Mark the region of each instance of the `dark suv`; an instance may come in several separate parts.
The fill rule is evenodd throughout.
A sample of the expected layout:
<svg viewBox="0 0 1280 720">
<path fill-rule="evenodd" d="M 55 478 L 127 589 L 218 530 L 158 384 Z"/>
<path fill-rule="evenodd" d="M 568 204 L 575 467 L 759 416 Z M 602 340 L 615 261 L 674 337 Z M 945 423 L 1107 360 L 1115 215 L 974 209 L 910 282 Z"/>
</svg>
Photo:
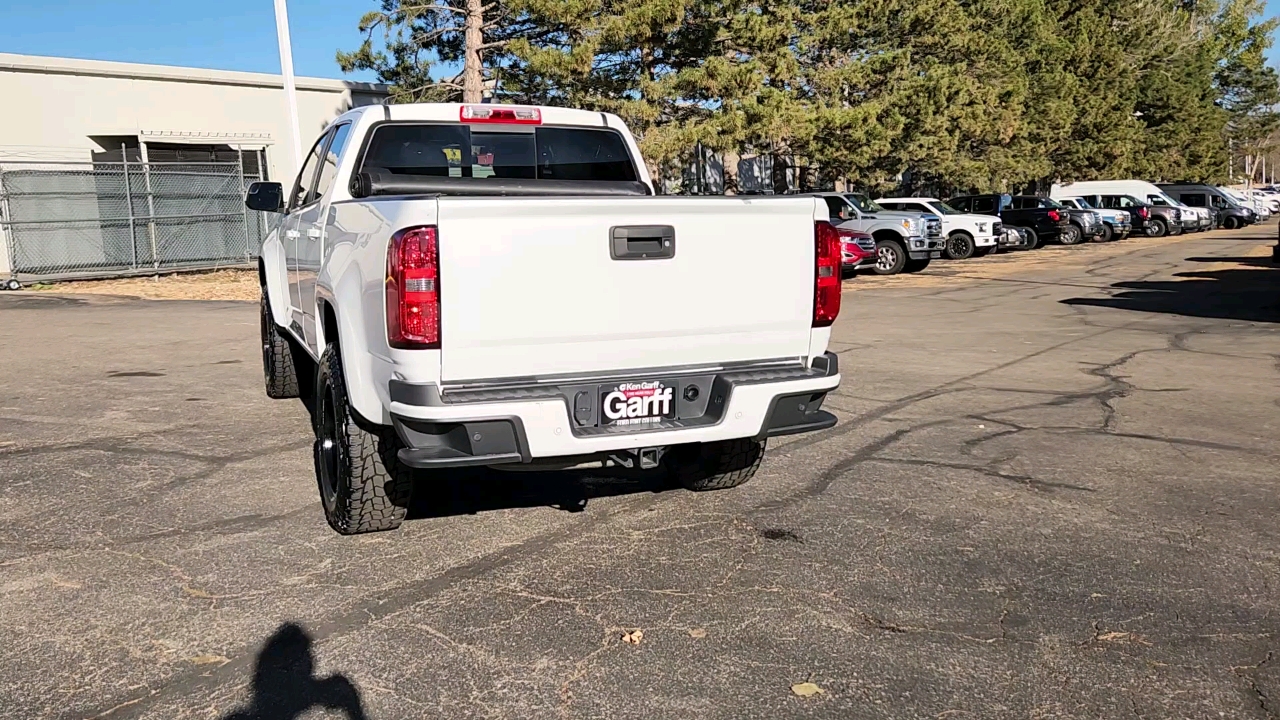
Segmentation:
<svg viewBox="0 0 1280 720">
<path fill-rule="evenodd" d="M 1094 207 L 1122 209 L 1130 212 L 1134 235 L 1142 234 L 1148 237 L 1157 237 L 1182 234 L 1183 228 L 1183 218 L 1179 209 L 1168 205 L 1153 205 L 1129 195 L 1113 194 L 1102 195 L 1080 195 Z"/>
<path fill-rule="evenodd" d="M 1069 214 L 1065 208 L 1043 207 L 1041 201 L 1047 199 L 1034 196 L 1015 196 L 1007 194 L 988 194 L 959 196 L 946 200 L 947 204 L 963 212 L 999 216 L 1004 225 L 1021 228 L 1028 236 L 1027 249 L 1033 249 L 1047 242 L 1056 241 L 1073 232 Z"/>
<path fill-rule="evenodd" d="M 1158 185 L 1165 193 L 1187 206 L 1209 208 L 1215 212 L 1216 218 L 1215 226 L 1220 226 L 1232 230 L 1257 222 L 1258 217 L 1253 209 L 1244 207 L 1217 187 L 1198 183 L 1175 183 Z"/>
</svg>

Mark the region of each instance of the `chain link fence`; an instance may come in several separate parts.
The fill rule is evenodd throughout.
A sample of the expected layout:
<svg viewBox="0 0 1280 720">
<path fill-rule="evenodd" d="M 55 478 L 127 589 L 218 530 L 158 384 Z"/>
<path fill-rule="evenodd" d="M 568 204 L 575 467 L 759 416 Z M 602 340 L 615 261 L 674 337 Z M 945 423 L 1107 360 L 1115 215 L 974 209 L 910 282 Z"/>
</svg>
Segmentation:
<svg viewBox="0 0 1280 720">
<path fill-rule="evenodd" d="M 273 219 L 243 206 L 246 186 L 260 177 L 245 173 L 242 163 L 94 162 L 70 163 L 0 162 L 0 229 L 7 245 L 12 274 L 25 281 L 138 273 L 158 270 L 205 269 L 248 264 L 257 256 Z"/>
</svg>

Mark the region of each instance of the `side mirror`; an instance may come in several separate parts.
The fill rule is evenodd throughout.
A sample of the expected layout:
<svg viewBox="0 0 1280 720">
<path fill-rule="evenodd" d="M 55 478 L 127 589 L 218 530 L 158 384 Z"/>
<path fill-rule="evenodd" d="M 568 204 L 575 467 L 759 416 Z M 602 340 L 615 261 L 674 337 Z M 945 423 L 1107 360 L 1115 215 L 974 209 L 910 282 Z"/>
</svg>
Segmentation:
<svg viewBox="0 0 1280 720">
<path fill-rule="evenodd" d="M 284 208 L 282 184 L 277 182 L 253 182 L 249 187 L 246 195 L 245 204 L 249 209 L 266 212 L 282 212 Z"/>
</svg>

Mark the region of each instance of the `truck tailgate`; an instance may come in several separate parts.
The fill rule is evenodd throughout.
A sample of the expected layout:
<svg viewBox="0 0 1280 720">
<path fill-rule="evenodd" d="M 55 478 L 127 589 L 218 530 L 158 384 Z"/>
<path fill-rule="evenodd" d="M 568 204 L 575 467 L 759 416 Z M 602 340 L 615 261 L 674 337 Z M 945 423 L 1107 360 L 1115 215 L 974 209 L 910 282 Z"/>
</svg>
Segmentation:
<svg viewBox="0 0 1280 720">
<path fill-rule="evenodd" d="M 809 353 L 814 291 L 814 198 L 698 198 L 676 197 L 598 198 L 482 198 L 440 197 L 438 203 L 443 381 L 453 383 L 571 374 L 587 374 L 799 358 Z M 668 226 L 674 233 L 674 254 L 671 258 L 616 259 L 614 229 Z"/>
</svg>

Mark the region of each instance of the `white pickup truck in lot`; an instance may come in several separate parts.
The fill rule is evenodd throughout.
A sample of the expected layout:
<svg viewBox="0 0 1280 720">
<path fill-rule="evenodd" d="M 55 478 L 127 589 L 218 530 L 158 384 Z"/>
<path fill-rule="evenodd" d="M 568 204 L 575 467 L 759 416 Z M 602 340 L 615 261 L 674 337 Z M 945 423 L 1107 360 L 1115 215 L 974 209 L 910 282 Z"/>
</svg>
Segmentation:
<svg viewBox="0 0 1280 720">
<path fill-rule="evenodd" d="M 941 219 L 943 234 L 946 238 L 943 253 L 951 260 L 967 259 L 974 256 L 982 257 L 996 250 L 1003 231 L 1003 224 L 1000 217 L 968 213 L 964 213 L 935 198 L 921 197 L 897 197 L 876 199 L 876 203 L 891 210 L 934 213 Z"/>
<path fill-rule="evenodd" d="M 812 197 L 657 197 L 632 135 L 616 115 L 580 110 L 496 105 L 420 104 L 356 108 L 338 117 L 314 144 L 288 194 L 279 183 L 253 183 L 245 202 L 251 209 L 285 213 L 261 252 L 263 361 L 268 396 L 312 398 L 316 473 L 327 521 L 344 535 L 398 527 L 416 485 L 430 485 L 433 472 L 462 465 L 536 469 L 610 465 L 667 471 L 691 490 L 737 486 L 755 474 L 769 437 L 829 428 L 837 419 L 820 405 L 840 381 L 836 356 L 826 350 L 840 303 L 840 239 L 822 200 Z"/>
</svg>

